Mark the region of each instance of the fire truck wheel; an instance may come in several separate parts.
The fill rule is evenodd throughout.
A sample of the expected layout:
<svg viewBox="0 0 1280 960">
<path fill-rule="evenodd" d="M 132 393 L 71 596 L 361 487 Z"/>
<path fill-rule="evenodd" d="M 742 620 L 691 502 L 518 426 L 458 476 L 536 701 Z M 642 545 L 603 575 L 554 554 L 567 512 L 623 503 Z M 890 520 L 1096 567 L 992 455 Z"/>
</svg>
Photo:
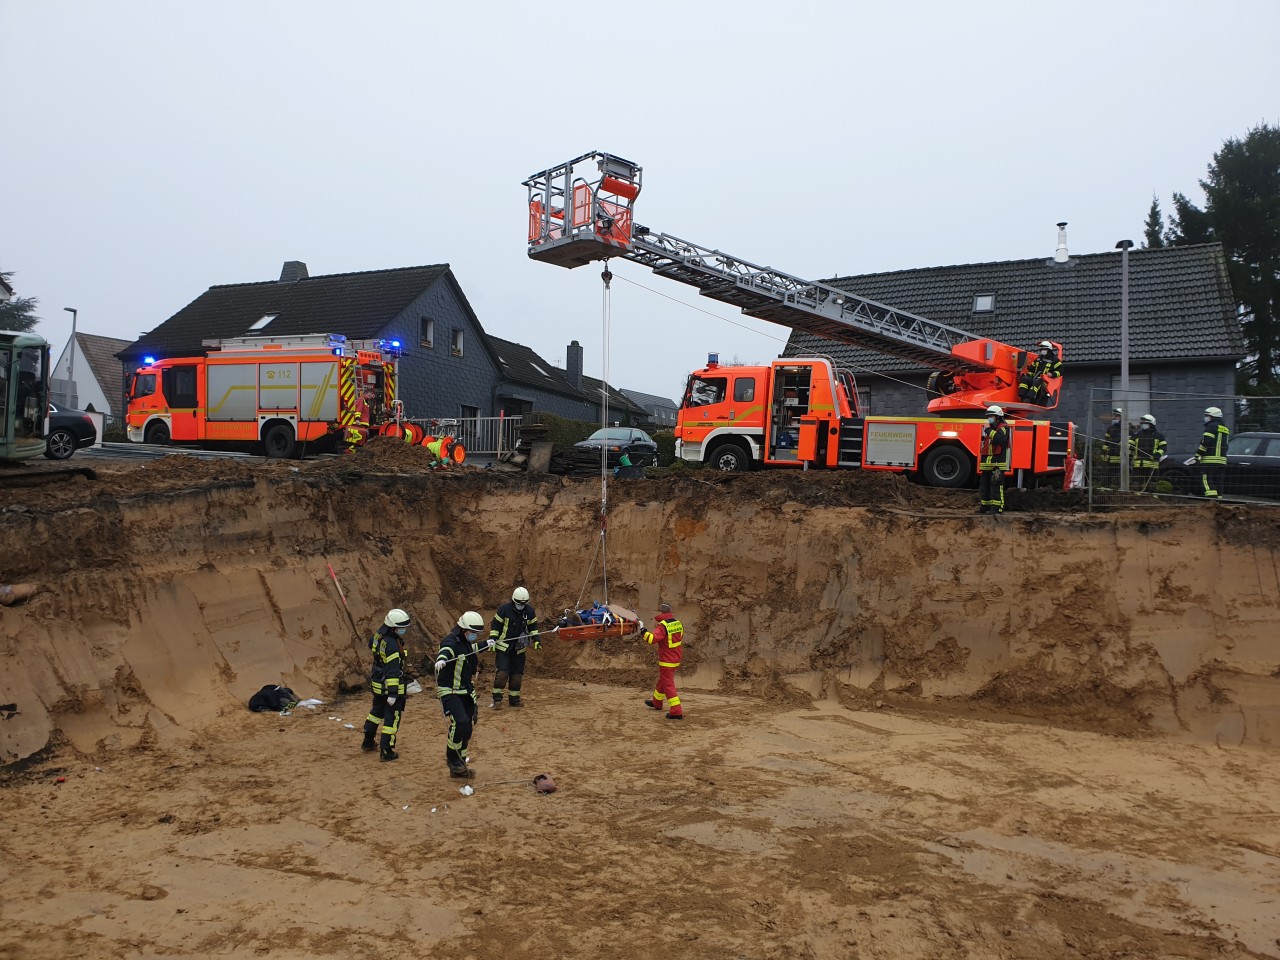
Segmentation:
<svg viewBox="0 0 1280 960">
<path fill-rule="evenodd" d="M 949 488 L 958 488 L 966 486 L 971 480 L 973 473 L 973 464 L 967 452 L 959 447 L 945 445 L 936 447 L 929 451 L 924 458 L 921 467 L 921 473 L 927 484 L 931 486 Z"/>
<path fill-rule="evenodd" d="M 720 444 L 711 451 L 707 459 L 707 464 L 714 469 L 724 471 L 737 472 L 746 471 L 750 465 L 750 461 L 746 451 L 735 443 L 730 442 Z"/>
<path fill-rule="evenodd" d="M 170 432 L 168 426 L 162 422 L 157 422 L 152 424 L 147 428 L 144 439 L 147 444 L 158 445 L 167 445 L 170 441 Z"/>
<path fill-rule="evenodd" d="M 268 458 L 289 458 L 293 456 L 296 448 L 295 436 L 291 427 L 283 423 L 275 423 L 268 428 L 263 437 L 263 442 Z"/>
</svg>

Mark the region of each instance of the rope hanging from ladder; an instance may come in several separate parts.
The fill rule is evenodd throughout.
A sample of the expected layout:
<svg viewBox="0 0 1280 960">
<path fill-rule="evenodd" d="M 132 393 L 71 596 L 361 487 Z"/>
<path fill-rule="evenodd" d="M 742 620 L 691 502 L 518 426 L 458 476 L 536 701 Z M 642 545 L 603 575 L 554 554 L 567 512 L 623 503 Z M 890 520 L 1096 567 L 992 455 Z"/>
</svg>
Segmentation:
<svg viewBox="0 0 1280 960">
<path fill-rule="evenodd" d="M 601 488 L 600 531 L 597 545 L 577 602 L 581 606 L 594 571 L 596 558 L 600 558 L 603 583 L 603 603 L 607 606 L 609 601 L 607 548 L 608 490 L 608 440 L 601 443 Z M 608 267 L 608 259 L 605 259 L 601 278 L 603 282 L 602 319 L 602 333 L 603 351 L 601 401 L 601 430 L 608 428 L 609 397 L 608 393 L 611 316 L 611 281 L 613 276 Z"/>
</svg>

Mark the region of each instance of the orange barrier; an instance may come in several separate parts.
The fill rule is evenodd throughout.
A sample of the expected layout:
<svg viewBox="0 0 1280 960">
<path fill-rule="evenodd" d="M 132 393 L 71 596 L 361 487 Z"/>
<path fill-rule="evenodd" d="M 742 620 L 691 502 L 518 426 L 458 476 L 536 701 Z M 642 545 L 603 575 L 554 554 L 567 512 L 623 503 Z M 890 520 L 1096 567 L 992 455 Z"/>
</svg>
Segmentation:
<svg viewBox="0 0 1280 960">
<path fill-rule="evenodd" d="M 634 201 L 639 193 L 639 185 L 621 180 L 612 176 L 606 176 L 600 181 L 599 190 Z"/>
</svg>

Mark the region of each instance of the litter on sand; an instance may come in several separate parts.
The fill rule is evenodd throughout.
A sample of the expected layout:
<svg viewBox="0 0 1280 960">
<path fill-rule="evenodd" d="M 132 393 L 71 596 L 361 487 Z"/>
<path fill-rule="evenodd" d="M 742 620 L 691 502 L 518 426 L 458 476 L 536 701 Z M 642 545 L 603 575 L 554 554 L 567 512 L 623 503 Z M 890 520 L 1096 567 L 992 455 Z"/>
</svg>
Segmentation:
<svg viewBox="0 0 1280 960">
<path fill-rule="evenodd" d="M 315 710 L 317 706 L 324 704 L 324 701 L 318 699 L 310 698 L 305 700 L 300 701 L 297 705 L 298 706 L 306 707 L 310 709 Z"/>
<path fill-rule="evenodd" d="M 469 796 L 474 793 L 474 789 L 469 785 L 461 787 L 459 792 L 465 796 Z"/>
<path fill-rule="evenodd" d="M 355 729 L 354 724 L 348 723 L 347 723 L 343 725 L 347 729 Z"/>
</svg>

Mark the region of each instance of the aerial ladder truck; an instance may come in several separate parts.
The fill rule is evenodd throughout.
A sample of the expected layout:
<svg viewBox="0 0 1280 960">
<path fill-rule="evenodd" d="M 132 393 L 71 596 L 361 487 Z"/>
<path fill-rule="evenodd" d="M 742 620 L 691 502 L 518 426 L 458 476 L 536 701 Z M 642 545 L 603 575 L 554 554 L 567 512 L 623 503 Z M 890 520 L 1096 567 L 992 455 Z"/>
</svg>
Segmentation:
<svg viewBox="0 0 1280 960">
<path fill-rule="evenodd" d="M 641 190 L 641 167 L 627 160 L 597 150 L 531 176 L 524 183 L 528 191 L 528 254 L 532 259 L 572 269 L 598 260 L 625 259 L 698 289 L 702 295 L 739 308 L 747 315 L 935 369 L 928 379 L 928 416 L 871 416 L 860 410 L 855 377 L 826 357 L 783 357 L 766 367 L 721 366 L 711 354 L 707 366 L 690 374 L 676 426 L 677 456 L 732 471 L 761 466 L 852 468 L 906 473 L 933 486 L 964 487 L 974 480 L 984 413 L 992 403 L 1005 408 L 1012 436 L 1012 469 L 1021 484 L 1070 474 L 1073 426 L 1031 418 L 1057 406 L 1061 378 L 1046 381 L 1042 402 L 1032 404 L 1019 400 L 1018 379 L 1027 366 L 1027 351 L 870 300 L 825 283 L 798 278 L 634 223 L 633 206 Z M 1051 343 L 1052 356 L 1061 360 L 1061 344 Z"/>
</svg>

